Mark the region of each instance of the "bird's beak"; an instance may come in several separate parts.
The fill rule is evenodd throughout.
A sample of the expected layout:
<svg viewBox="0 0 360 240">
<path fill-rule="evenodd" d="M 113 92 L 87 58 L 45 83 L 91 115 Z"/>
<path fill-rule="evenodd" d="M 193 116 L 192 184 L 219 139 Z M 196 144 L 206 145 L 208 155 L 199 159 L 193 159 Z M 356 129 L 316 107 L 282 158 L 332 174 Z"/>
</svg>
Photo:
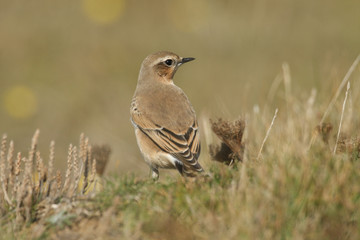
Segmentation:
<svg viewBox="0 0 360 240">
<path fill-rule="evenodd" d="M 189 57 L 185 58 L 183 58 L 182 57 L 181 62 L 178 63 L 178 67 L 179 66 L 187 62 L 189 62 L 195 60 L 195 58 Z"/>
<path fill-rule="evenodd" d="M 182 64 L 188 62 L 195 60 L 196 59 L 192 57 L 188 57 L 186 58 L 182 58 L 181 64 L 182 62 Z"/>
</svg>

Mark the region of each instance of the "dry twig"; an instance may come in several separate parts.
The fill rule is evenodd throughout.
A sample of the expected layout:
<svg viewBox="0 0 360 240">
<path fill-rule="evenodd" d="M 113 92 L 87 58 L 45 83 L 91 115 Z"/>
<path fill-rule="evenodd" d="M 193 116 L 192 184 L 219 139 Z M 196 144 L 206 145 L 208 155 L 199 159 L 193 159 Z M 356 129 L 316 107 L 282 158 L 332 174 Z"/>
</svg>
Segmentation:
<svg viewBox="0 0 360 240">
<path fill-rule="evenodd" d="M 258 161 L 262 153 L 263 148 L 267 139 L 269 135 L 275 120 L 277 116 L 278 110 L 277 108 L 276 110 L 271 123 L 269 127 L 262 143 L 257 156 L 257 159 Z"/>
<path fill-rule="evenodd" d="M 347 87 L 347 88 L 344 101 L 343 103 L 341 116 L 339 126 L 336 140 L 333 152 L 333 156 L 336 152 L 337 146 L 339 140 L 341 129 L 343 118 L 345 108 L 348 96 L 348 94 L 350 87 L 350 82 L 348 82 Z"/>
</svg>

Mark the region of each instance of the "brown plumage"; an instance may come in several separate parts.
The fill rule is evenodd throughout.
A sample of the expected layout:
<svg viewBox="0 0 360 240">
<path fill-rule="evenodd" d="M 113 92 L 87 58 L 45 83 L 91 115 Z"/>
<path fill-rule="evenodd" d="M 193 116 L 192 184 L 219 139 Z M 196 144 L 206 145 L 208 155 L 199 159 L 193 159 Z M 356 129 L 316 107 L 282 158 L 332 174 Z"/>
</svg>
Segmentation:
<svg viewBox="0 0 360 240">
<path fill-rule="evenodd" d="M 173 75 L 182 64 L 195 59 L 193 58 L 182 58 L 173 53 L 164 51 L 149 55 L 142 63 L 139 75 L 137 86 L 132 101 L 130 110 L 131 120 L 135 128 L 135 133 L 140 150 L 145 160 L 149 165 L 152 171 L 152 178 L 158 179 L 158 168 L 172 168 L 177 169 L 183 176 L 194 176 L 203 170 L 197 160 L 200 153 L 200 141 L 197 122 L 195 112 L 189 100 L 183 91 L 173 83 Z"/>
</svg>

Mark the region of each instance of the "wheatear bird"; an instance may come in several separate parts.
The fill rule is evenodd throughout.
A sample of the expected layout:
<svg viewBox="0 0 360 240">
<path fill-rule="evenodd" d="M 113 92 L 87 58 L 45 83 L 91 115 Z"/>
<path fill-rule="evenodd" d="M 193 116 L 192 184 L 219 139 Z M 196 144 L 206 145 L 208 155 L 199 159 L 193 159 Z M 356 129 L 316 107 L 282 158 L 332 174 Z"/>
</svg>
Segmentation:
<svg viewBox="0 0 360 240">
<path fill-rule="evenodd" d="M 203 170 L 197 160 L 200 154 L 200 141 L 197 121 L 195 112 L 189 100 L 183 91 L 179 87 L 174 84 L 173 79 L 174 75 L 179 67 L 185 63 L 194 60 L 194 58 L 183 58 L 171 52 L 162 51 L 152 54 L 145 58 L 141 66 L 136 89 L 131 104 L 130 113 L 132 122 L 135 128 L 135 133 L 138 145 L 145 160 L 150 167 L 153 179 L 158 179 L 159 175 L 158 168 L 177 169 L 181 175 L 192 177 Z"/>
</svg>

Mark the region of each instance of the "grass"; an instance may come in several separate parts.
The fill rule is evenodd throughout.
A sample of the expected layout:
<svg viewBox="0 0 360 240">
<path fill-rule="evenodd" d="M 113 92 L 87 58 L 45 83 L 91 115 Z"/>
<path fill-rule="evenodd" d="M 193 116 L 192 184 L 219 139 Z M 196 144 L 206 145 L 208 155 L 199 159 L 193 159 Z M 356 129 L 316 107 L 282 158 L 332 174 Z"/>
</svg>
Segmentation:
<svg viewBox="0 0 360 240">
<path fill-rule="evenodd" d="M 358 159 L 354 161 L 347 155 L 332 157 L 331 152 L 317 149 L 311 152 L 306 157 L 287 154 L 275 155 L 260 164 L 240 164 L 238 169 L 230 168 L 224 165 L 213 164 L 211 168 L 212 179 L 198 180 L 194 182 L 181 179 L 176 180 L 169 178 L 160 183 L 154 183 L 149 180 L 142 180 L 135 177 L 116 177 L 109 179 L 104 190 L 96 199 L 103 210 L 110 209 L 113 217 L 117 219 L 109 229 L 115 229 L 115 226 L 123 226 L 117 230 L 120 237 L 134 239 L 169 239 L 205 239 L 258 239 L 359 239 L 359 206 L 360 188 L 357 183 L 360 179 L 358 172 L 359 164 Z"/>
<path fill-rule="evenodd" d="M 79 148 L 70 144 L 68 152 L 67 163 L 67 167 L 64 182 L 59 170 L 55 172 L 53 168 L 55 151 L 55 141 L 50 142 L 50 151 L 48 163 L 46 167 L 41 153 L 37 150 L 40 131 L 37 129 L 31 141 L 31 146 L 27 157 L 22 157 L 22 153 L 18 152 L 15 160 L 14 155 L 15 150 L 13 140 L 8 145 L 8 136 L 4 134 L 1 141 L 0 156 L 0 177 L 1 181 L 0 202 L 0 227 L 4 227 L 3 232 L 16 236 L 24 226 L 30 226 L 34 223 L 43 221 L 47 218 L 49 214 L 54 214 L 54 209 L 56 209 L 55 214 L 62 214 L 67 211 L 56 206 L 62 206 L 66 207 L 68 203 L 73 203 L 75 199 L 83 197 L 88 197 L 99 189 L 100 180 L 96 173 L 96 164 L 97 160 L 91 158 L 91 147 L 88 139 L 81 134 Z M 54 218 L 58 220 L 54 222 L 58 225 L 62 218 Z"/>
<path fill-rule="evenodd" d="M 205 129 L 206 137 L 204 146 L 231 143 L 227 150 L 237 149 L 235 155 L 230 152 L 224 163 L 212 161 L 204 150 L 201 164 L 207 169 L 211 176 L 207 178 L 185 179 L 177 175 L 162 177 L 158 183 L 145 176 L 140 177 L 130 173 L 122 176 L 111 176 L 103 178 L 102 189 L 96 189 L 96 196 L 83 194 L 84 183 L 79 192 L 75 191 L 69 197 L 67 189 L 74 189 L 78 182 L 83 182 L 89 177 L 77 174 L 83 171 L 83 166 L 90 170 L 90 164 L 82 165 L 70 160 L 77 158 L 77 149 L 80 160 L 85 157 L 84 149 L 91 149 L 82 136 L 79 148 L 69 146 L 69 164 L 65 177 L 62 193 L 55 198 L 43 198 L 28 205 L 29 214 L 21 213 L 27 222 L 20 224 L 16 220 L 16 207 L 27 206 L 26 201 L 21 199 L 20 204 L 10 204 L 13 200 L 7 201 L 2 193 L 1 201 L 0 239 L 28 239 L 65 238 L 70 235 L 76 238 L 123 239 L 360 239 L 360 137 L 357 130 L 360 120 L 359 114 L 350 114 L 358 101 L 358 93 L 348 88 L 345 97 L 345 92 L 334 95 L 339 99 L 343 96 L 343 101 L 331 101 L 332 106 L 326 110 L 326 122 L 321 117 L 326 105 L 315 101 L 316 93 L 303 94 L 302 98 L 296 97 L 291 90 L 291 78 L 289 66 L 284 68 L 285 107 L 277 107 L 267 105 L 247 115 L 244 121 L 234 121 L 233 125 L 217 122 L 218 126 L 235 126 L 241 131 L 241 141 L 237 147 L 233 139 L 212 140 L 215 136 L 209 129 Z M 30 157 L 36 152 L 33 139 Z M 221 137 L 221 127 L 218 127 L 216 135 Z M 2 150 L 2 160 L 6 158 L 5 150 Z M 237 161 L 228 161 L 231 156 L 236 157 Z M 35 184 L 31 193 L 37 193 Z M 345 104 L 346 100 L 355 104 Z M 333 131 L 333 126 L 341 127 Z M 86 150 L 86 155 L 94 154 Z M 29 167 L 31 162 L 25 160 Z M 42 169 L 36 171 L 41 175 Z"/>
</svg>

